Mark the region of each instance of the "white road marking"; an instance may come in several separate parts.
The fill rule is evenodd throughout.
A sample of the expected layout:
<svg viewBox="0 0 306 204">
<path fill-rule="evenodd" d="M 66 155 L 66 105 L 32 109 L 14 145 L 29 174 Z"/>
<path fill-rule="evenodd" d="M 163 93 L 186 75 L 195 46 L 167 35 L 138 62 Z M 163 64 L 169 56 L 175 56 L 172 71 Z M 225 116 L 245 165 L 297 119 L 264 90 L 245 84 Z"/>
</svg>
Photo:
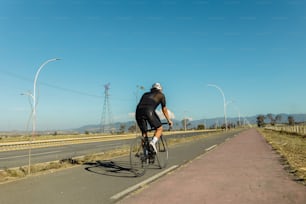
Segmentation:
<svg viewBox="0 0 306 204">
<path fill-rule="evenodd" d="M 205 151 L 209 151 L 215 148 L 217 145 L 214 145 L 210 147 L 206 149 L 205 150 Z"/>
<path fill-rule="evenodd" d="M 179 165 L 175 165 L 171 167 L 151 177 L 137 184 L 126 189 L 125 190 L 114 195 L 109 199 L 113 200 L 116 200 L 123 197 L 124 196 L 130 193 L 155 180 L 169 172 L 179 167 L 177 166 Z"/>
</svg>

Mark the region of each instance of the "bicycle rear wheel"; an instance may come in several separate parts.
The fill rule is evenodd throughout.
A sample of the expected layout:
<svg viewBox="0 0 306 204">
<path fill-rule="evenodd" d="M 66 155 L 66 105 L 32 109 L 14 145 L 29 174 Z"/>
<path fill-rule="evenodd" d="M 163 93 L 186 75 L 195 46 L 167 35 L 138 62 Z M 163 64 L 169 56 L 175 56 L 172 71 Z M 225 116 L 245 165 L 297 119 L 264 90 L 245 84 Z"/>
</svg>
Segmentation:
<svg viewBox="0 0 306 204">
<path fill-rule="evenodd" d="M 131 170 L 135 175 L 136 176 L 140 176 L 144 175 L 145 171 L 146 171 L 147 161 L 146 155 L 144 153 L 142 137 L 136 137 L 132 142 L 130 148 L 130 164 Z"/>
<path fill-rule="evenodd" d="M 167 166 L 169 154 L 168 153 L 168 146 L 166 138 L 165 139 L 162 135 L 156 144 L 157 152 L 156 157 L 158 164 L 160 168 L 165 168 Z"/>
</svg>

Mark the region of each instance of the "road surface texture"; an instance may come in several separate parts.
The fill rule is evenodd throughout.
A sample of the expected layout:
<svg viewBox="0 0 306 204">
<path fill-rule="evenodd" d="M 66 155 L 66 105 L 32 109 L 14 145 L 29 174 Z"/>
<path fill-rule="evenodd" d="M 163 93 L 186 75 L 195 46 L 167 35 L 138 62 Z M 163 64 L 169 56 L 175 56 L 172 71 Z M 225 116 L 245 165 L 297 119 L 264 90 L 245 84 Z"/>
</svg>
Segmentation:
<svg viewBox="0 0 306 204">
<path fill-rule="evenodd" d="M 153 177 L 175 167 L 181 166 L 206 152 L 211 147 L 223 143 L 228 139 L 234 137 L 241 131 L 231 131 L 218 134 L 208 135 L 200 139 L 189 142 L 171 146 L 169 152 L 169 160 L 167 169 L 159 169 L 156 164 L 149 166 L 144 176 L 136 177 L 130 170 L 129 160 L 127 156 L 123 157 L 114 158 L 110 160 L 99 160 L 87 163 L 86 164 L 58 171 L 56 170 L 52 173 L 45 173 L 38 175 L 34 175 L 12 182 L 0 184 L 0 204 L 22 204 L 26 203 L 33 204 L 85 204 L 107 204 L 116 202 L 128 194 L 121 193 L 132 187 L 137 186 L 145 181 L 145 183 Z M 50 152 L 50 148 L 40 150 L 43 152 Z"/>
<path fill-rule="evenodd" d="M 306 204 L 306 187 L 294 181 L 283 168 L 279 161 L 279 157 L 266 142 L 262 136 L 254 129 L 250 129 L 222 144 L 213 150 L 200 156 L 171 173 L 148 185 L 144 188 L 119 201 L 120 204 L 151 204 L 155 203 L 162 204 L 167 203 L 184 204 L 188 203 L 211 204 Z"/>
</svg>

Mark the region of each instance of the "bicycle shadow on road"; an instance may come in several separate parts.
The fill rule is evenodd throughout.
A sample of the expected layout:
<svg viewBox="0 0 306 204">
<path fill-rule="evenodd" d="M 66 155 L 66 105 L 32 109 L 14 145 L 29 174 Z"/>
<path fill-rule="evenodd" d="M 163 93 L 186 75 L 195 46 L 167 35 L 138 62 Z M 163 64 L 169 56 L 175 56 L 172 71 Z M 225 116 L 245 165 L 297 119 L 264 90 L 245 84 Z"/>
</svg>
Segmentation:
<svg viewBox="0 0 306 204">
<path fill-rule="evenodd" d="M 135 177 L 135 175 L 131 170 L 129 162 L 125 161 L 119 161 L 103 160 L 103 161 L 97 160 L 99 161 L 85 163 L 83 164 L 88 166 L 84 169 L 90 172 L 102 175 L 118 177 Z"/>
</svg>

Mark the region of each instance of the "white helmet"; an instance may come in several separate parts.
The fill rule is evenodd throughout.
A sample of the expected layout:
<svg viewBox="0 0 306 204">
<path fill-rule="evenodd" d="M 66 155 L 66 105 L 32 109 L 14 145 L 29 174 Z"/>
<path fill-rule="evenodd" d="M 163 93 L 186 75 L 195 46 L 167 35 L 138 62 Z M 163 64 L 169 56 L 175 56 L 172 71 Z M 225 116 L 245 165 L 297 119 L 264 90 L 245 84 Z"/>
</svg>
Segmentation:
<svg viewBox="0 0 306 204">
<path fill-rule="evenodd" d="M 162 90 L 162 85 L 161 87 L 160 83 L 155 83 L 152 85 L 152 89 Z"/>
</svg>

